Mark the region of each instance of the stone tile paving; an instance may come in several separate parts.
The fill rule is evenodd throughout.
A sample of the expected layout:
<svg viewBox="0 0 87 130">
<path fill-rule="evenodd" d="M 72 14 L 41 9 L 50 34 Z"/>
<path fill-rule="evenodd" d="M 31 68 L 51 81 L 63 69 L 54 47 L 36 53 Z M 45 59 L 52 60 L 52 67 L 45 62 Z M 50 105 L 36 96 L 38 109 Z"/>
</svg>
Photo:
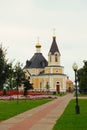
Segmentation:
<svg viewBox="0 0 87 130">
<path fill-rule="evenodd" d="M 73 94 L 67 94 L 67 95 L 62 97 L 58 97 L 58 98 L 50 102 L 38 107 L 31 110 L 25 112 L 14 117 L 0 123 L 0 130 L 52 130 L 53 127 L 56 122 L 56 120 L 60 117 L 63 112 L 65 108 L 69 102 L 73 97 Z"/>
</svg>

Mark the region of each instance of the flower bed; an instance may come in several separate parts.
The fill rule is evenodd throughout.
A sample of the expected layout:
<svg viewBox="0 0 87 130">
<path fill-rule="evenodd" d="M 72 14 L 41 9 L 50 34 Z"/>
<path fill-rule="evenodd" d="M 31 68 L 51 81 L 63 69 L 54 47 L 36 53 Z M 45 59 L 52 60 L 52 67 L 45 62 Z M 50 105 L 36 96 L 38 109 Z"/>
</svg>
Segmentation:
<svg viewBox="0 0 87 130">
<path fill-rule="evenodd" d="M 8 90 L 10 91 L 6 91 L 6 96 L 19 95 L 24 95 L 24 92 L 22 91 L 12 90 Z M 46 92 L 34 91 L 28 91 L 27 94 L 28 95 L 34 96 L 39 95 L 48 95 L 48 93 Z M 0 96 L 4 95 L 3 94 L 3 91 L 0 91 Z"/>
<path fill-rule="evenodd" d="M 34 99 L 39 99 L 48 98 L 52 98 L 53 99 L 58 97 L 51 95 L 32 95 L 34 96 L 30 95 L 26 96 L 26 97 L 22 95 L 13 95 L 11 96 L 0 96 L 0 100 L 13 100 L 17 99 L 22 100 L 27 99 L 25 100 Z"/>
<path fill-rule="evenodd" d="M 0 91 L 0 100 L 6 100 L 19 99 L 36 99 L 49 98 L 58 98 L 56 96 L 47 94 L 47 92 L 35 91 L 28 91 L 27 96 L 24 96 L 24 92 L 22 91 L 12 90 L 10 90 L 5 93 L 7 94 L 3 96 L 3 91 Z"/>
<path fill-rule="evenodd" d="M 58 97 L 51 95 L 38 95 L 34 96 L 30 95 L 26 98 L 29 99 L 39 99 L 48 98 L 52 98 L 53 99 Z"/>
</svg>

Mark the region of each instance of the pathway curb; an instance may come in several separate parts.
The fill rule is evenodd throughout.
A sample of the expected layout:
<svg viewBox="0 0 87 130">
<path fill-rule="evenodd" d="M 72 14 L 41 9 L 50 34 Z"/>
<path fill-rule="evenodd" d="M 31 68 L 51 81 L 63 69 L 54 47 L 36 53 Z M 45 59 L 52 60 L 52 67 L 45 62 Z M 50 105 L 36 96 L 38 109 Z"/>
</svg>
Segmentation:
<svg viewBox="0 0 87 130">
<path fill-rule="evenodd" d="M 38 107 L 31 110 L 25 112 L 9 119 L 0 123 L 0 130 L 52 130 L 53 127 L 56 122 L 56 121 L 61 115 L 69 102 L 73 97 L 73 94 L 66 94 L 68 95 L 61 97 L 57 97 L 59 98 L 55 99 L 52 101 Z"/>
</svg>

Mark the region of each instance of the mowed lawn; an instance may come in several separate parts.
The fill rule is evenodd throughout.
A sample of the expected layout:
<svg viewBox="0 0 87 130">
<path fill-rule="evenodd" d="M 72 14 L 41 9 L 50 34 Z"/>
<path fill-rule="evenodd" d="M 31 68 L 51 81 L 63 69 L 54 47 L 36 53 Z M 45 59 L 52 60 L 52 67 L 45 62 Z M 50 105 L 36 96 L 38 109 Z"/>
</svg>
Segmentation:
<svg viewBox="0 0 87 130">
<path fill-rule="evenodd" d="M 0 102 L 0 121 L 2 121 L 8 119 L 9 119 L 9 118 L 21 113 L 31 109 L 38 106 L 46 103 L 52 100 L 53 99 L 38 99 L 34 100 L 19 100 L 17 105 L 17 101 L 16 100 L 6 101 L 5 100 L 1 101 Z"/>
<path fill-rule="evenodd" d="M 79 102 L 80 110 L 80 114 L 76 114 L 75 111 L 75 100 L 71 100 L 69 104 L 66 108 L 64 112 L 60 118 L 57 122 L 53 129 L 54 130 L 87 130 L 87 99 L 80 99 Z"/>
</svg>

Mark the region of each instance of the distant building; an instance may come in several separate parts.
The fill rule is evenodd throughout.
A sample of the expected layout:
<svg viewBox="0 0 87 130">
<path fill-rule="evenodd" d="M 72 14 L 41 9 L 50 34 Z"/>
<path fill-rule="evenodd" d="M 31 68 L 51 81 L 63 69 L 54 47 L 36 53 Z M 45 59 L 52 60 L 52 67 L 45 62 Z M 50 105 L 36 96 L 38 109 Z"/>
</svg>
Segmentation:
<svg viewBox="0 0 87 130">
<path fill-rule="evenodd" d="M 61 55 L 58 47 L 56 41 L 56 36 L 53 36 L 53 38 L 52 42 L 48 55 L 48 62 L 45 58 L 41 52 L 41 44 L 38 42 L 36 45 L 36 53 L 33 55 L 31 59 L 26 61 L 26 66 L 25 64 L 24 70 L 26 71 L 27 77 L 28 75 L 30 76 L 30 80 L 33 85 L 34 89 L 39 90 L 45 90 L 49 89 L 49 91 L 64 92 L 66 92 L 66 75 L 64 73 L 64 67 L 60 65 L 60 59 Z"/>
<path fill-rule="evenodd" d="M 67 75 L 66 86 L 66 91 L 69 92 L 73 92 L 74 90 L 74 85 L 72 81 L 70 80 L 68 76 Z"/>
</svg>

